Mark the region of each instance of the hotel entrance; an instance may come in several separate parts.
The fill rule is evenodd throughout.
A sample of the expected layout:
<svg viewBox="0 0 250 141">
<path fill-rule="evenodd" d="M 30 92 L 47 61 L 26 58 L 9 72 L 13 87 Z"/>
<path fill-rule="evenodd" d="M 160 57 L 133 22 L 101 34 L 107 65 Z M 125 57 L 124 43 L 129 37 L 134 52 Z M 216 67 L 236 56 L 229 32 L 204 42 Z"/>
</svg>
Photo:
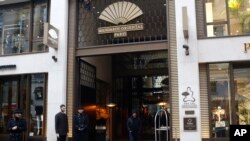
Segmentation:
<svg viewBox="0 0 250 141">
<path fill-rule="evenodd" d="M 79 91 L 77 104 L 85 105 L 86 110 L 91 118 L 91 140 L 98 140 L 94 138 L 100 135 L 96 129 L 100 127 L 105 127 L 106 134 L 106 138 L 112 141 L 122 141 L 128 140 L 127 120 L 131 115 L 133 110 L 137 112 L 142 124 L 141 125 L 140 140 L 146 141 L 153 140 L 155 136 L 154 121 L 154 117 L 157 111 L 163 108 L 167 111 L 169 117 L 170 113 L 170 107 L 169 80 L 167 58 L 168 55 L 166 50 L 164 51 L 155 51 L 117 54 L 89 57 L 82 57 L 79 61 Z M 166 126 L 166 122 L 162 122 L 162 126 Z M 168 116 L 168 122 L 170 120 Z"/>
<path fill-rule="evenodd" d="M 170 107 L 168 57 L 169 55 L 168 50 L 169 46 L 168 37 L 167 14 L 168 1 L 160 0 L 157 2 L 150 0 L 138 1 L 140 0 L 130 1 L 122 1 L 118 0 L 102 1 L 93 0 L 89 1 L 78 0 L 71 2 L 70 13 L 77 16 L 70 17 L 70 21 L 77 21 L 74 23 L 69 22 L 69 27 L 72 28 L 69 37 L 69 56 L 77 60 L 75 64 L 69 63 L 68 66 L 70 75 L 69 80 L 76 78 L 77 85 L 74 106 L 79 105 L 84 105 L 89 115 L 91 115 L 91 140 L 101 140 L 96 139 L 100 128 L 106 131 L 106 140 L 113 141 L 128 140 L 127 120 L 131 115 L 132 111 L 137 111 L 142 123 L 140 138 L 142 140 L 154 140 L 154 116 L 158 109 L 164 108 L 167 111 Z M 74 82 L 68 84 L 74 87 Z M 72 72 L 78 73 L 75 76 Z"/>
</svg>

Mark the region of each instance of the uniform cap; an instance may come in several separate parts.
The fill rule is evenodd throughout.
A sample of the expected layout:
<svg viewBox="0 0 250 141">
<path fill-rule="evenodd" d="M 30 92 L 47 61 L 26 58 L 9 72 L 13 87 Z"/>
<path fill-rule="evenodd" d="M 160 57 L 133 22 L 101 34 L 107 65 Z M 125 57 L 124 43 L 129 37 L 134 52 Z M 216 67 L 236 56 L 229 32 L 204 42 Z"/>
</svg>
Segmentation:
<svg viewBox="0 0 250 141">
<path fill-rule="evenodd" d="M 132 113 L 137 113 L 137 110 L 132 110 Z"/>
<path fill-rule="evenodd" d="M 17 109 L 13 112 L 15 113 L 19 113 L 22 114 L 23 111 L 21 109 Z"/>
<path fill-rule="evenodd" d="M 82 109 L 83 110 L 84 109 L 83 106 L 79 106 L 78 105 L 77 110 Z"/>
</svg>

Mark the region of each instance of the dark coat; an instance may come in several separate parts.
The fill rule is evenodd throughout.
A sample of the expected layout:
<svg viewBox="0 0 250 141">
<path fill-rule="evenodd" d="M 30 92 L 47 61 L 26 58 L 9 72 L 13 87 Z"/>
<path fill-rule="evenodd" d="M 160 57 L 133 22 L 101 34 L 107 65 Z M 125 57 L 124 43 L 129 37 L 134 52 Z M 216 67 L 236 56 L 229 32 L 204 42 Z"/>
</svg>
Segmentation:
<svg viewBox="0 0 250 141">
<path fill-rule="evenodd" d="M 61 112 L 60 112 L 56 114 L 55 117 L 55 127 L 56 133 L 58 133 L 60 135 L 67 135 L 68 131 L 68 119 L 66 114 Z"/>
<path fill-rule="evenodd" d="M 138 117 L 134 117 L 132 116 L 128 118 L 127 122 L 127 126 L 129 133 L 129 141 L 138 141 L 138 137 L 141 129 L 141 122 L 139 118 Z"/>
<path fill-rule="evenodd" d="M 140 131 L 141 127 L 141 122 L 139 118 L 137 117 L 135 118 L 132 116 L 128 118 L 127 122 L 127 126 L 128 130 L 134 132 L 138 133 Z"/>
<path fill-rule="evenodd" d="M 74 115 L 73 120 L 74 137 L 74 141 L 88 141 L 88 130 L 89 120 L 88 115 L 84 114 L 86 113 L 79 114 L 81 113 L 78 113 Z"/>
<path fill-rule="evenodd" d="M 8 123 L 7 127 L 9 134 L 10 132 L 9 137 L 9 141 L 23 141 L 23 132 L 27 130 L 27 124 L 25 120 L 23 119 L 16 118 L 12 118 Z M 17 126 L 17 129 L 15 130 L 11 129 L 15 126 Z"/>
</svg>

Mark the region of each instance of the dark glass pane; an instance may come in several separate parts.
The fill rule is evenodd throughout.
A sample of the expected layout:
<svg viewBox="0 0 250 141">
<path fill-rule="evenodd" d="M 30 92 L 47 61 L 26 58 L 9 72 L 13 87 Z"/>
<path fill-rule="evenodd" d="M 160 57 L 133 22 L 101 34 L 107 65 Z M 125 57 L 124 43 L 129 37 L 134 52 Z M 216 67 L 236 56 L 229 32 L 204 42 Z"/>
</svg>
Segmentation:
<svg viewBox="0 0 250 141">
<path fill-rule="evenodd" d="M 7 132 L 7 125 L 8 121 L 12 116 L 13 111 L 18 107 L 18 90 L 19 86 L 18 85 L 18 81 L 16 80 L 4 80 L 0 82 L 0 134 L 8 133 Z"/>
<path fill-rule="evenodd" d="M 222 63 L 220 64 L 210 64 L 209 67 L 209 71 L 210 77 L 209 75 L 210 83 L 209 81 L 210 89 L 209 93 L 210 101 L 210 106 L 209 113 L 211 114 L 210 125 L 212 133 L 212 136 L 215 138 L 224 137 L 228 137 L 229 135 L 229 126 L 232 122 L 231 112 L 232 110 L 230 106 L 231 106 L 231 99 L 229 75 L 229 64 L 227 63 Z"/>
<path fill-rule="evenodd" d="M 44 115 L 44 110 L 45 84 L 45 75 L 43 74 L 35 74 L 31 75 L 31 86 L 30 105 L 30 126 L 29 136 L 39 136 L 43 135 L 43 127 L 44 119 L 43 121 Z"/>
</svg>

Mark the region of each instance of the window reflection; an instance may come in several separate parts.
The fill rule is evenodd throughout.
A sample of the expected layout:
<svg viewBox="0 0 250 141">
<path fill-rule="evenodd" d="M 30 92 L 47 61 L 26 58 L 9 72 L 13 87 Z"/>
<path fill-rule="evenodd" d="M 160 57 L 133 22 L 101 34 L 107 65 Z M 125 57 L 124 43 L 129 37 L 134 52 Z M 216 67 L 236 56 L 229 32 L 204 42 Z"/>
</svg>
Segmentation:
<svg viewBox="0 0 250 141">
<path fill-rule="evenodd" d="M 229 83 L 230 85 L 229 74 L 229 64 L 225 63 L 221 63 L 223 64 L 211 64 L 209 65 L 210 81 L 209 83 L 210 87 L 210 94 L 209 92 L 210 102 L 211 106 L 210 107 L 211 118 L 210 121 L 213 134 L 213 137 L 224 137 L 228 136 L 228 128 L 231 121 L 230 114 L 231 116 L 230 110 L 231 112 L 230 105 L 231 105 L 230 100 L 230 89 Z"/>
<path fill-rule="evenodd" d="M 29 52 L 31 51 L 36 52 L 41 51 L 45 51 L 46 49 L 44 45 L 42 44 L 43 38 L 43 26 L 45 21 L 46 23 L 47 19 L 47 0 L 40 0 L 38 1 L 34 1 L 32 7 L 29 3 L 14 5 L 10 5 L 1 7 L 0 12 L 0 54 L 3 55 L 16 54 Z M 31 8 L 33 12 L 31 16 Z M 32 34 L 30 36 L 30 34 L 32 30 Z M 32 48 L 30 46 L 31 44 Z"/>
<path fill-rule="evenodd" d="M 250 32 L 250 4 L 249 0 L 225 0 L 227 1 L 221 0 L 205 0 L 206 24 L 207 32 L 207 36 L 209 37 L 213 37 L 233 35 L 242 35 L 249 34 Z"/>
<path fill-rule="evenodd" d="M 31 77 L 31 89 L 30 106 L 30 131 L 29 135 L 32 136 L 37 136 L 42 135 L 43 131 L 42 128 L 43 128 L 44 104 L 44 93 L 45 79 L 45 75 L 43 74 L 33 74 Z"/>
<path fill-rule="evenodd" d="M 44 51 L 46 46 L 43 43 L 43 36 L 44 38 L 43 32 L 44 28 L 44 24 L 47 20 L 47 7 L 46 0 L 39 0 L 41 1 L 36 1 L 34 5 L 34 11 L 33 32 L 33 41 L 32 50 L 33 52 L 40 51 Z"/>
<path fill-rule="evenodd" d="M 0 35 L 2 40 L 2 54 L 12 54 L 19 53 L 28 52 L 29 45 L 28 43 L 29 35 L 29 31 L 28 26 L 29 28 L 30 13 L 28 5 L 23 7 L 7 8 L 0 10 L 2 22 L 2 34 Z"/>
<path fill-rule="evenodd" d="M 230 25 L 231 35 L 238 35 L 249 34 L 250 32 L 250 1 L 248 0 L 228 0 L 229 14 L 230 21 Z"/>
<path fill-rule="evenodd" d="M 250 123 L 250 69 L 248 68 L 244 68 L 246 69 L 234 69 L 234 79 L 236 91 L 236 98 L 235 96 L 236 104 L 236 111 L 237 119 L 236 123 L 240 125 L 249 125 Z"/>
<path fill-rule="evenodd" d="M 17 97 L 18 87 L 18 81 L 16 80 L 7 80 L 0 83 L 0 133 L 7 133 L 7 124 L 9 119 L 11 118 L 12 112 L 13 111 L 17 108 L 17 101 L 18 95 Z"/>
<path fill-rule="evenodd" d="M 225 23 L 227 22 L 226 9 L 226 5 L 225 1 L 219 0 L 208 0 L 205 5 L 206 11 L 206 21 L 208 25 L 207 26 L 207 35 L 208 37 L 215 36 L 222 36 L 227 35 L 227 25 Z"/>
</svg>

